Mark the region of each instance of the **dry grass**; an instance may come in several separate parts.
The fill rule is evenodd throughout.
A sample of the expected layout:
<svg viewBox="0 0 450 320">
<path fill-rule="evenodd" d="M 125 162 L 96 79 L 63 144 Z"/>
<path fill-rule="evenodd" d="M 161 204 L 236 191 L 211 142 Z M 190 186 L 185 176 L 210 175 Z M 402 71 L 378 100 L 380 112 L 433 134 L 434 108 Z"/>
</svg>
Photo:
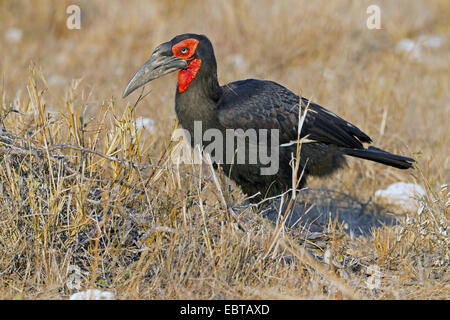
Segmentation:
<svg viewBox="0 0 450 320">
<path fill-rule="evenodd" d="M 367 1 L 259 1 L 256 7 L 254 1 L 77 1 L 82 10 L 82 30 L 67 30 L 65 9 L 71 1 L 0 1 L 0 71 L 1 75 L 0 148 L 0 299 L 62 299 L 82 288 L 105 288 L 114 292 L 119 299 L 248 299 L 319 299 L 450 299 L 448 218 L 449 190 L 444 184 L 449 183 L 450 40 L 450 7 L 447 0 L 419 1 L 377 1 L 382 9 L 382 30 L 368 30 L 365 25 Z M 393 210 L 402 222 L 396 226 L 375 229 L 372 236 L 352 238 L 334 224 L 315 251 L 296 238 L 257 216 L 252 207 L 230 216 L 230 207 L 241 205 L 244 197 L 237 187 L 227 188 L 219 176 L 216 182 L 207 166 L 179 167 L 169 161 L 171 132 L 175 125 L 174 101 L 175 74 L 154 82 L 149 95 L 133 109 L 135 94 L 126 102 L 119 97 L 128 80 L 158 44 L 184 32 L 206 33 L 215 46 L 221 83 L 249 77 L 273 79 L 340 114 L 367 132 L 378 147 L 417 158 L 418 169 L 404 172 L 357 159 L 331 179 L 311 182 L 311 186 L 333 188 L 366 202 L 376 190 L 396 181 L 418 182 L 428 190 L 418 213 Z M 446 40 L 440 48 L 424 48 L 421 59 L 394 50 L 399 39 L 434 34 Z M 13 27 L 24 32 L 19 42 L 11 42 L 4 36 Z M 137 126 L 136 121 L 140 116 L 154 119 L 154 130 Z"/>
</svg>

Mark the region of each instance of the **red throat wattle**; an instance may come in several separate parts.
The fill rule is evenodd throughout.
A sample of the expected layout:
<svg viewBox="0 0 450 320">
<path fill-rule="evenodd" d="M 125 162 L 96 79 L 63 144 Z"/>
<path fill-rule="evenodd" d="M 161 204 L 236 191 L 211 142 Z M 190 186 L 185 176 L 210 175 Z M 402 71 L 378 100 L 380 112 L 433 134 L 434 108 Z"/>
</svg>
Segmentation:
<svg viewBox="0 0 450 320">
<path fill-rule="evenodd" d="M 187 68 L 180 71 L 179 70 L 178 77 L 178 89 L 179 93 L 181 93 L 185 91 L 188 87 L 192 80 L 194 79 L 198 72 L 200 68 L 201 64 L 201 59 L 193 59 L 189 64 Z"/>
</svg>

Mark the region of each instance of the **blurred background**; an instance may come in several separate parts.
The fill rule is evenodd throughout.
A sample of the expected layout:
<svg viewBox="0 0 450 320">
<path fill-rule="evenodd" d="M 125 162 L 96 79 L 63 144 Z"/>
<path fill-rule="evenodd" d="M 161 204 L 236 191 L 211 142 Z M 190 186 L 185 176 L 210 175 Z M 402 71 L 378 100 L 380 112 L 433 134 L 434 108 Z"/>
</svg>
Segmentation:
<svg viewBox="0 0 450 320">
<path fill-rule="evenodd" d="M 269 1 L 218 1 L 212 0 L 170 1 L 77 1 L 59 0 L 17 1 L 0 0 L 0 66 L 2 98 L 5 106 L 27 98 L 26 86 L 30 63 L 34 63 L 47 81 L 47 110 L 59 111 L 70 87 L 76 85 L 79 98 L 89 114 L 95 115 L 99 107 L 107 101 L 114 101 L 117 108 L 125 108 L 127 102 L 135 103 L 137 93 L 122 101 L 121 94 L 129 79 L 150 55 L 155 46 L 179 34 L 189 32 L 206 34 L 213 43 L 218 63 L 218 75 L 221 83 L 253 77 L 274 80 L 328 108 L 360 127 L 371 136 L 378 147 L 406 155 L 420 153 L 419 159 L 424 171 L 438 183 L 448 181 L 449 170 L 450 50 L 450 4 L 447 0 L 351 1 L 303 1 L 299 0 Z M 169 139 L 175 118 L 174 107 L 175 73 L 146 86 L 152 90 L 136 112 L 146 125 L 150 156 L 160 151 L 160 141 Z M 374 178 L 380 175 L 393 181 L 407 174 L 361 161 L 351 165 L 361 167 L 364 175 Z M 72 30 L 65 25 L 71 14 L 65 11 L 73 3 L 81 9 L 81 28 Z M 369 29 L 367 8 L 375 3 L 380 9 L 381 29 Z"/>
<path fill-rule="evenodd" d="M 119 298 L 176 299 L 328 298 L 409 299 L 448 299 L 449 236 L 448 222 L 450 167 L 450 1 L 444 0 L 351 1 L 347 0 L 230 0 L 224 1 L 126 0 L 95 1 L 41 0 L 0 0 L 0 252 L 0 298 L 64 298 L 82 288 L 104 288 L 113 290 Z M 206 34 L 214 45 L 220 84 L 252 77 L 275 81 L 333 111 L 369 134 L 377 147 L 417 159 L 417 169 L 403 171 L 367 161 L 349 159 L 349 168 L 325 180 L 311 180 L 309 186 L 327 189 L 357 204 L 357 217 L 367 209 L 391 213 L 403 218 L 402 225 L 373 229 L 370 237 L 353 237 L 328 218 L 325 233 L 310 239 L 301 234 L 292 238 L 302 246 L 313 242 L 316 260 L 287 245 L 290 235 L 259 218 L 254 207 L 245 206 L 238 219 L 245 229 L 234 228 L 228 208 L 242 204 L 245 195 L 236 187 L 224 189 L 231 200 L 226 203 L 217 183 L 205 177 L 189 165 L 181 169 L 168 160 L 169 141 L 175 124 L 174 99 L 177 77 L 176 72 L 146 85 L 147 96 L 130 112 L 140 93 L 136 92 L 122 100 L 121 95 L 130 78 L 149 57 L 155 47 L 178 34 L 190 32 Z M 418 211 L 387 207 L 374 197 L 376 191 L 396 182 L 415 182 L 427 191 Z M 69 6 L 76 5 L 80 12 L 80 29 L 67 28 L 75 20 Z M 380 29 L 367 28 L 373 22 L 371 4 L 379 8 Z M 322 198 L 324 214 L 330 214 L 330 198 Z M 141 164 L 140 170 L 121 160 Z M 80 287 L 70 285 L 74 274 Z"/>
</svg>

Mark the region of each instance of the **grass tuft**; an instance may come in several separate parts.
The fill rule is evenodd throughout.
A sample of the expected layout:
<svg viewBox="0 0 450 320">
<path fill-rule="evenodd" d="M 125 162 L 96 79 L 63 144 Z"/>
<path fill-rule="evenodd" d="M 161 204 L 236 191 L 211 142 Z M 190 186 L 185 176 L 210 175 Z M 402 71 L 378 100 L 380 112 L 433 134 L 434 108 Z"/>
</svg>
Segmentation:
<svg viewBox="0 0 450 320">
<path fill-rule="evenodd" d="M 75 292 L 88 288 L 109 289 L 120 299 L 449 299 L 449 203 L 449 67 L 450 25 L 448 1 L 380 1 L 383 30 L 368 30 L 365 25 L 367 1 L 262 1 L 256 9 L 252 1 L 192 1 L 183 5 L 176 1 L 78 1 L 83 14 L 81 30 L 68 30 L 65 25 L 67 1 L 42 0 L 38 2 L 0 0 L 0 299 L 65 299 Z M 263 218 L 255 207 L 246 205 L 243 193 L 219 173 L 212 171 L 207 158 L 203 165 L 185 166 L 172 161 L 175 146 L 169 139 L 177 124 L 173 110 L 173 91 L 166 88 L 177 81 L 173 75 L 151 83 L 151 90 L 123 101 L 120 94 L 132 74 L 147 58 L 156 45 L 184 32 L 206 33 L 215 46 L 221 83 L 252 77 L 275 80 L 335 112 L 370 134 L 377 147 L 417 158 L 417 169 L 404 172 L 366 161 L 350 160 L 348 168 L 326 180 L 312 180 L 309 186 L 322 189 L 305 215 L 315 212 L 325 215 L 350 203 L 361 211 L 394 216 L 398 223 L 381 226 L 359 236 L 352 234 L 337 220 L 323 221 L 320 233 L 301 223 L 288 224 L 288 207 L 297 205 L 287 198 L 273 210 L 275 224 Z M 428 191 L 416 212 L 392 207 L 372 199 L 375 191 L 399 180 L 419 183 Z M 396 50 L 396 44 L 403 38 L 416 39 L 422 35 L 436 35 L 445 40 L 439 48 L 424 47 L 420 58 Z M 21 29 L 21 38 L 15 42 L 4 35 L 11 28 Z M 153 119 L 152 125 L 142 126 L 141 117 Z M 199 15 L 203 19 L 190 19 L 188 30 L 184 18 Z"/>
</svg>

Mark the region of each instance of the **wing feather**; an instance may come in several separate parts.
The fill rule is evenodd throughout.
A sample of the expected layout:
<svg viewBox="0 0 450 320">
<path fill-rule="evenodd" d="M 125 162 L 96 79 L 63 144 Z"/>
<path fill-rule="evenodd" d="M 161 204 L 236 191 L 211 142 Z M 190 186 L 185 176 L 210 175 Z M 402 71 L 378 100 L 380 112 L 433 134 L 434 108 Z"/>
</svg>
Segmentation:
<svg viewBox="0 0 450 320">
<path fill-rule="evenodd" d="M 249 79 L 231 83 L 223 87 L 224 94 L 219 106 L 218 120 L 225 128 L 240 129 L 246 130 L 251 129 L 279 129 L 280 145 L 297 139 L 299 113 L 300 107 L 303 113 L 307 106 L 307 113 L 300 137 L 307 137 L 311 140 L 347 148 L 363 148 L 362 142 L 371 142 L 371 138 L 355 126 L 326 109 L 304 98 L 300 98 L 288 89 L 272 81 Z"/>
</svg>

